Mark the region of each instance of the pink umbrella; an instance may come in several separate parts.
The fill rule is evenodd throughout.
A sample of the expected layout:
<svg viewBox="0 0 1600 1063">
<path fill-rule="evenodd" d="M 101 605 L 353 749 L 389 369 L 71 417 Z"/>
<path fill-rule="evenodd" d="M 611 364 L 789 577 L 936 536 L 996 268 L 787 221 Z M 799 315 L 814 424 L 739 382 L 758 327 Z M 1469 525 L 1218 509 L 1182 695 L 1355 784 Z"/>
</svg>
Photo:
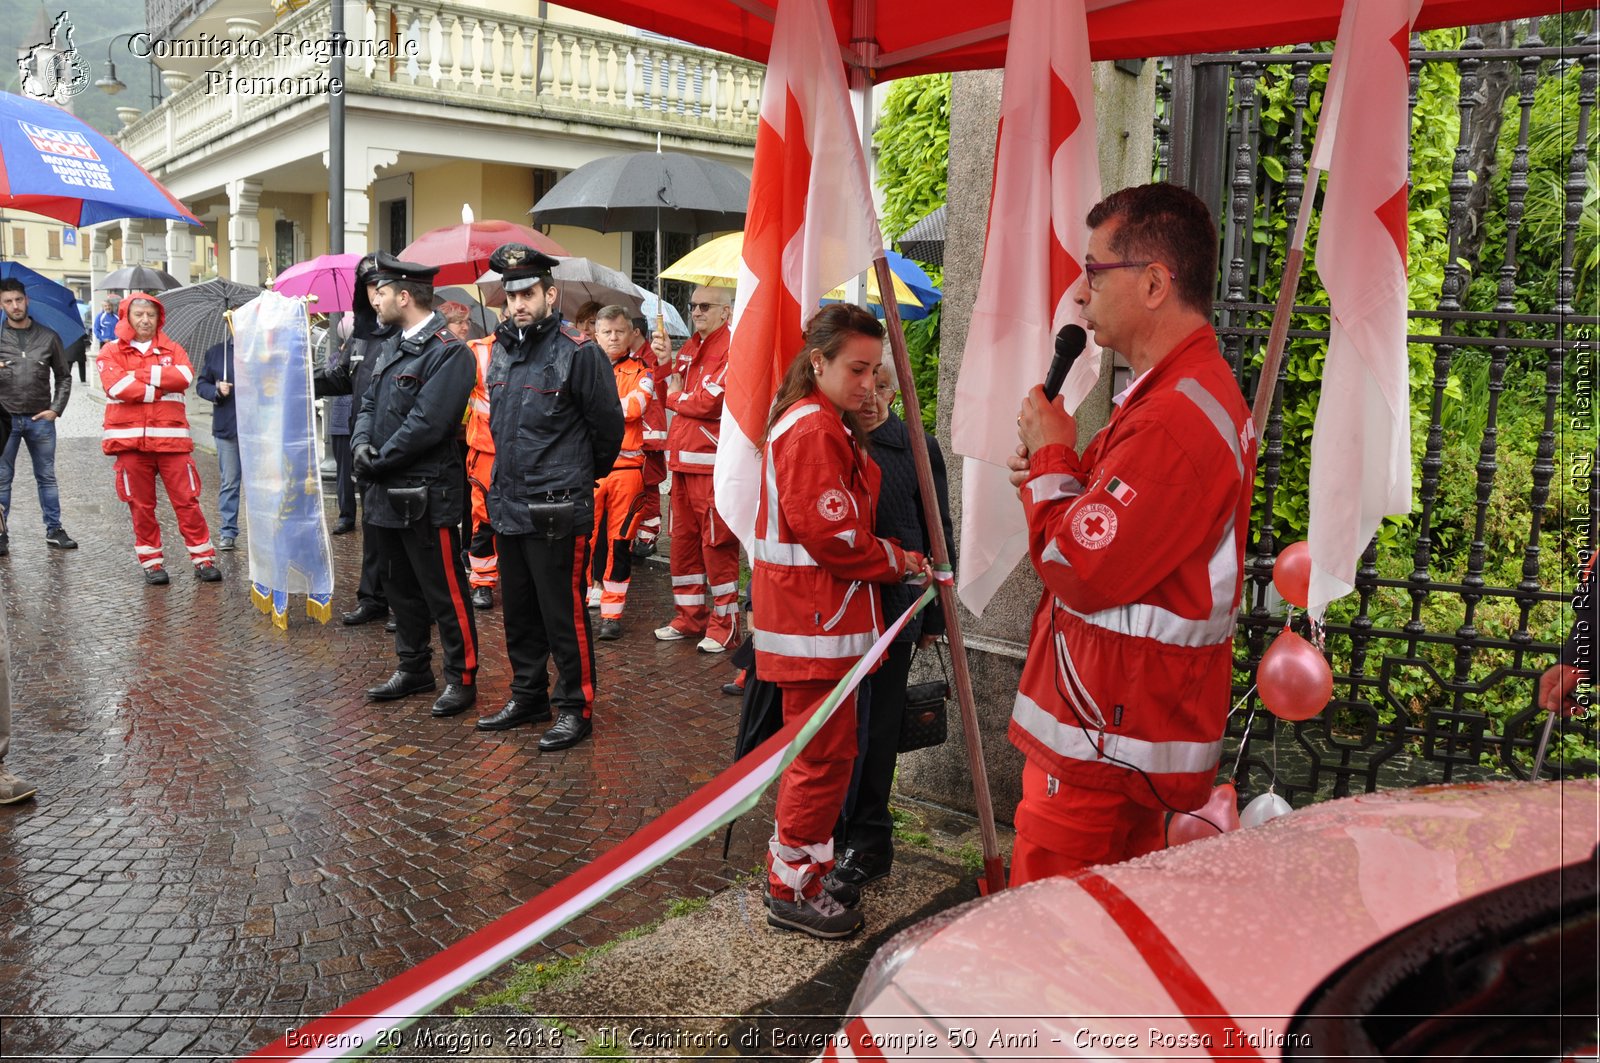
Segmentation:
<svg viewBox="0 0 1600 1063">
<path fill-rule="evenodd" d="M 323 313 L 352 310 L 353 304 L 355 267 L 364 256 L 360 253 L 325 254 L 284 269 L 271 285 L 273 291 L 286 296 L 304 296 L 314 298 L 315 302 L 312 312 Z"/>
</svg>

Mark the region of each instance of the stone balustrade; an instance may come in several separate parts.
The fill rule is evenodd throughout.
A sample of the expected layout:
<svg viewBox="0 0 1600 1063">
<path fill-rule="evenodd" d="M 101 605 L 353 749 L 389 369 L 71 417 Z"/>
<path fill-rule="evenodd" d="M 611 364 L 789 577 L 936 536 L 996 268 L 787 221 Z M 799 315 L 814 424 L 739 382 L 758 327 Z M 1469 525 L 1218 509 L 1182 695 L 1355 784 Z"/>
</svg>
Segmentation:
<svg viewBox="0 0 1600 1063">
<path fill-rule="evenodd" d="M 723 142 L 754 143 L 764 67 L 734 57 L 657 38 L 602 31 L 437 0 L 372 0 L 347 5 L 345 93 L 416 99 L 495 112 L 550 116 L 570 121 L 627 126 Z M 328 43 L 332 28 L 328 3 L 305 6 L 256 34 L 238 37 L 234 55 L 217 60 L 200 78 L 176 88 L 162 105 L 134 120 L 119 136 L 121 146 L 147 166 L 157 166 L 281 110 L 325 98 L 329 84 Z"/>
</svg>

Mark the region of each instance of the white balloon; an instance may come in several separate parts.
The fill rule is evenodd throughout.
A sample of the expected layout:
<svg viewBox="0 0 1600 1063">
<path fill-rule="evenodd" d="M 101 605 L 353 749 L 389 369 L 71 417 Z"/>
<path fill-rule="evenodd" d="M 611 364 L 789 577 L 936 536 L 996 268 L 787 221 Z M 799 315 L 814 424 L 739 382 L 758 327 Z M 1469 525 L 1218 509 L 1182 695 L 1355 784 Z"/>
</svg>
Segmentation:
<svg viewBox="0 0 1600 1063">
<path fill-rule="evenodd" d="M 1248 828 L 1260 825 L 1291 812 L 1292 808 L 1288 802 L 1274 792 L 1268 791 L 1251 800 L 1241 812 L 1239 819 L 1241 828 Z"/>
</svg>

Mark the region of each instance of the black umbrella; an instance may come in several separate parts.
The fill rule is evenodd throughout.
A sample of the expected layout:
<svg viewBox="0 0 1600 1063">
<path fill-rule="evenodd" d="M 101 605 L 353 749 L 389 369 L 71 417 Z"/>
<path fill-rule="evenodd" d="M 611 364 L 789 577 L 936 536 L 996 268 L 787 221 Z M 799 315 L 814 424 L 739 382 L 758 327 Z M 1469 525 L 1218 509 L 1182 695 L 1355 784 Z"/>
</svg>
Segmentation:
<svg viewBox="0 0 1600 1063">
<path fill-rule="evenodd" d="M 262 288 L 219 278 L 172 290 L 161 295 L 161 303 L 165 309 L 164 332 L 183 347 L 197 367 L 207 350 L 230 337 L 225 313 L 242 306 L 261 294 Z"/>
<path fill-rule="evenodd" d="M 182 282 L 167 272 L 157 269 L 141 266 L 121 268 L 105 275 L 97 286 L 96 290 L 142 291 L 150 293 L 157 293 L 182 287 Z"/>
<path fill-rule="evenodd" d="M 750 181 L 736 169 L 720 163 L 682 154 L 642 152 L 599 159 L 579 167 L 562 179 L 529 210 L 539 224 L 565 224 L 604 232 L 652 230 L 696 234 L 742 229 L 750 192 Z"/>
<path fill-rule="evenodd" d="M 900 252 L 909 258 L 936 266 L 942 266 L 946 236 L 947 207 L 941 206 L 917 222 L 895 242 Z"/>
</svg>

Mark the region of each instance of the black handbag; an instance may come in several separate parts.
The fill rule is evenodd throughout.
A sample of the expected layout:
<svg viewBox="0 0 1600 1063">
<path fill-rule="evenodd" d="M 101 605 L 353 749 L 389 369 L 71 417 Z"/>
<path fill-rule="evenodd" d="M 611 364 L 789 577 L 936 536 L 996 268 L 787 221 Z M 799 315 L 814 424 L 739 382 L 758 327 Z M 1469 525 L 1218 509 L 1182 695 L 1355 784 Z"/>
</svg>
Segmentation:
<svg viewBox="0 0 1600 1063">
<path fill-rule="evenodd" d="M 420 521 L 426 512 L 428 500 L 428 485 L 384 488 L 389 505 L 399 519 L 408 525 Z"/>
<path fill-rule="evenodd" d="M 908 685 L 898 744 L 898 752 L 903 753 L 944 744 L 948 735 L 947 704 L 950 693 L 948 670 L 940 644 L 936 642 L 934 646 L 941 665 L 942 679 Z"/>
<path fill-rule="evenodd" d="M 532 528 L 531 534 L 550 540 L 565 538 L 574 534 L 576 513 L 576 506 L 572 501 L 539 501 L 526 503 Z"/>
</svg>

